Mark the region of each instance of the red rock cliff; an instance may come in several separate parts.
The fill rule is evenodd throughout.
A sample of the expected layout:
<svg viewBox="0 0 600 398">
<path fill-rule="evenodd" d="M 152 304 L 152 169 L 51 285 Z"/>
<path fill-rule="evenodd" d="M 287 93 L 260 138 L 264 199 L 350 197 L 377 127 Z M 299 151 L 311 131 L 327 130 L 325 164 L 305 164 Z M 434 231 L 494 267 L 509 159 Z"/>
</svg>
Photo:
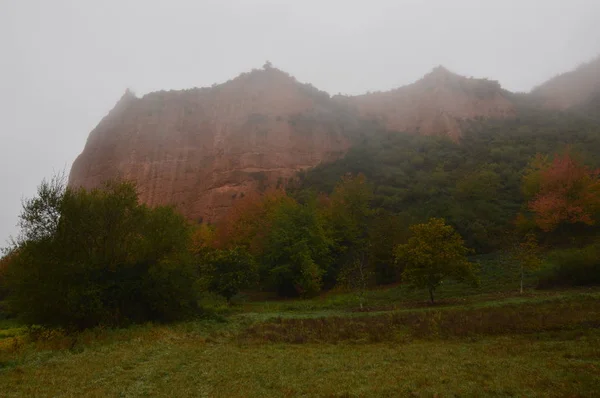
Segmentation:
<svg viewBox="0 0 600 398">
<path fill-rule="evenodd" d="M 467 78 L 455 74 L 440 66 L 434 69 L 417 82 L 391 91 L 366 94 L 352 98 L 350 102 L 355 104 L 362 116 L 377 120 L 383 124 L 388 130 L 411 132 L 429 135 L 444 134 L 456 139 L 460 136 L 460 121 L 477 117 L 494 118 L 510 117 L 514 115 L 514 108 L 512 103 L 504 96 L 504 92 L 496 81 Z"/>
<path fill-rule="evenodd" d="M 70 186 L 96 187 L 106 180 L 118 177 L 137 182 L 141 200 L 150 205 L 173 204 L 185 215 L 196 220 L 217 221 L 242 194 L 286 180 L 299 171 L 339 157 L 348 149 L 351 135 L 360 125 L 361 119 L 375 119 L 387 129 L 425 134 L 447 134 L 456 139 L 460 134 L 459 120 L 480 117 L 504 117 L 512 115 L 513 109 L 497 82 L 460 77 L 442 68 L 437 68 L 416 83 L 387 92 L 331 99 L 329 95 L 310 86 L 301 84 L 285 73 L 268 66 L 263 70 L 255 70 L 223 84 L 209 88 L 150 93 L 139 99 L 127 91 L 118 103 L 91 133 L 82 154 L 74 162 L 69 179 Z"/>
<path fill-rule="evenodd" d="M 336 122 L 328 95 L 309 86 L 300 84 L 287 74 L 271 67 L 244 74 L 224 84 L 208 88 L 152 93 L 138 99 L 128 91 L 110 112 L 91 133 L 82 153 L 73 164 L 69 179 L 70 186 L 97 187 L 105 180 L 118 177 L 136 181 L 141 200 L 150 205 L 173 204 L 188 217 L 197 220 L 215 221 L 243 194 L 291 177 L 298 171 L 338 157 L 348 149 L 348 142 L 343 133 L 343 126 Z"/>
</svg>

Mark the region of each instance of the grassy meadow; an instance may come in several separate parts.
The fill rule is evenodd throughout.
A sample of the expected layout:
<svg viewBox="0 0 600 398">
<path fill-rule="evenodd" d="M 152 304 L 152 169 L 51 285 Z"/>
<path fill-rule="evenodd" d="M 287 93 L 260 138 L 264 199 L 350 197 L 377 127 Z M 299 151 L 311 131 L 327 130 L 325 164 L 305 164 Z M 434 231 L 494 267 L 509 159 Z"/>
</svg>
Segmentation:
<svg viewBox="0 0 600 398">
<path fill-rule="evenodd" d="M 122 329 L 92 329 L 70 337 L 58 331 L 28 330 L 11 320 L 0 321 L 0 397 L 81 397 L 196 396 L 217 397 L 285 397 L 306 396 L 329 397 L 469 396 L 594 397 L 600 390 L 600 288 L 542 291 L 532 289 L 529 277 L 526 293 L 519 295 L 517 274 L 498 257 L 483 257 L 481 287 L 468 289 L 450 284 L 441 288 L 437 305 L 428 305 L 426 292 L 409 290 L 401 285 L 369 291 L 364 309 L 360 310 L 352 293 L 331 293 L 309 300 L 269 300 L 265 298 L 238 296 L 230 308 L 216 298 L 205 300 L 211 314 L 193 321 L 173 324 L 145 324 Z"/>
</svg>

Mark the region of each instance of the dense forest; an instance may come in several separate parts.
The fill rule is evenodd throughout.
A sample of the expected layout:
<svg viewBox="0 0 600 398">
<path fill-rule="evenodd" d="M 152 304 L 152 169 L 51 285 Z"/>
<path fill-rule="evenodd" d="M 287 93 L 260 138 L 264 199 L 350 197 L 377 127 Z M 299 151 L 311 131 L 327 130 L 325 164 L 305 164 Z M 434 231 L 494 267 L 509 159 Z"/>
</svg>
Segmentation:
<svg viewBox="0 0 600 398">
<path fill-rule="evenodd" d="M 523 106 L 517 117 L 511 120 L 480 120 L 468 122 L 463 138 L 458 143 L 445 137 L 435 137 L 393 132 L 362 135 L 358 142 L 342 160 L 321 166 L 300 175 L 298 184 L 293 191 L 299 199 L 309 191 L 331 193 L 342 175 L 363 173 L 374 188 L 372 207 L 395 214 L 410 224 L 423 221 L 431 217 L 443 217 L 460 232 L 469 246 L 482 253 L 500 249 L 504 245 L 503 236 L 514 228 L 515 219 L 525 204 L 526 199 L 522 190 L 522 178 L 529 162 L 538 154 L 550 156 L 569 151 L 583 163 L 593 168 L 600 166 L 600 124 L 587 114 L 543 111 L 531 106 Z"/>
</svg>

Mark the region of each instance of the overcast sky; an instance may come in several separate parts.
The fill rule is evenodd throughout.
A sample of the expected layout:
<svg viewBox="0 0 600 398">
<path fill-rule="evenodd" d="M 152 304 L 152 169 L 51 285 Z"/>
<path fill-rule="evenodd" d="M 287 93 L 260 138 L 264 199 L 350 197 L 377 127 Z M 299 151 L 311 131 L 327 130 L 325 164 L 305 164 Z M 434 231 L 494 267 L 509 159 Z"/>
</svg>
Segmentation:
<svg viewBox="0 0 600 398">
<path fill-rule="evenodd" d="M 600 0 L 293 0 L 0 0 L 0 246 L 14 233 L 22 197 L 31 196 L 41 179 L 69 167 L 83 147 L 88 134 L 128 87 L 140 95 L 154 90 L 188 88 L 226 81 L 244 71 L 262 66 L 266 60 L 298 78 L 332 94 L 356 94 L 371 90 L 383 90 L 411 83 L 440 63 L 459 74 L 497 79 L 506 89 L 525 91 L 558 73 L 566 71 L 600 53 Z"/>
</svg>

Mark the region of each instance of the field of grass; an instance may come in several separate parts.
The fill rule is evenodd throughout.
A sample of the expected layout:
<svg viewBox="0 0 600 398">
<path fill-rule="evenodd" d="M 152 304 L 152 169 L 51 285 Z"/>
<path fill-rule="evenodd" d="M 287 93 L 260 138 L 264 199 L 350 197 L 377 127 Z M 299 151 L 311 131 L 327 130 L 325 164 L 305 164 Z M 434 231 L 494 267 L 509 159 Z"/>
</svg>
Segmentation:
<svg viewBox="0 0 600 398">
<path fill-rule="evenodd" d="M 210 397 L 271 397 L 316 396 L 320 397 L 485 396 L 594 397 L 600 390 L 600 288 L 554 291 L 537 291 L 530 289 L 522 296 L 516 292 L 518 283 L 512 278 L 501 279 L 498 270 L 488 266 L 479 289 L 465 290 L 453 285 L 446 286 L 439 292 L 440 302 L 431 307 L 424 292 L 413 292 L 399 286 L 369 292 L 366 310 L 359 311 L 352 294 L 330 294 L 312 300 L 246 301 L 239 299 L 235 307 L 223 309 L 205 319 L 169 325 L 141 325 L 119 330 L 94 329 L 72 337 L 56 331 L 35 331 L 28 334 L 21 326 L 8 320 L 0 321 L 0 396 L 71 397 L 203 396 Z"/>
</svg>

